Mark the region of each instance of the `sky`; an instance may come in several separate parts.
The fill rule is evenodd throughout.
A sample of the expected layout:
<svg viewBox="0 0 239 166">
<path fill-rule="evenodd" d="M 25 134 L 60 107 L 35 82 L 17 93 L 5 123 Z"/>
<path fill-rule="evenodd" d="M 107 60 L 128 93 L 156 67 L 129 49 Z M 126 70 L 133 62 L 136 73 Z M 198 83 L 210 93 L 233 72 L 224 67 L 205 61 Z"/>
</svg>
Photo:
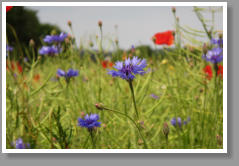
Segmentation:
<svg viewBox="0 0 239 166">
<path fill-rule="evenodd" d="M 57 25 L 64 31 L 71 34 L 70 29 L 66 23 L 70 20 L 72 23 L 73 30 L 78 44 L 88 45 L 90 40 L 95 40 L 95 36 L 99 34 L 98 22 L 100 19 L 103 23 L 103 27 L 104 45 L 106 49 L 112 49 L 111 41 L 118 38 L 120 48 L 127 49 L 133 45 L 136 47 L 143 44 L 153 46 L 151 38 L 155 33 L 170 30 L 174 30 L 174 19 L 171 7 L 47 7 L 33 6 L 28 8 L 39 11 L 37 14 L 41 23 L 49 23 Z M 202 26 L 200 22 L 193 11 L 193 7 L 176 7 L 176 14 L 179 18 L 181 26 L 188 26 L 195 29 L 203 30 Z M 215 17 L 215 29 L 222 30 L 223 25 L 222 18 L 222 12 L 216 12 Z M 206 19 L 211 19 L 211 13 L 205 11 L 204 15 Z"/>
</svg>

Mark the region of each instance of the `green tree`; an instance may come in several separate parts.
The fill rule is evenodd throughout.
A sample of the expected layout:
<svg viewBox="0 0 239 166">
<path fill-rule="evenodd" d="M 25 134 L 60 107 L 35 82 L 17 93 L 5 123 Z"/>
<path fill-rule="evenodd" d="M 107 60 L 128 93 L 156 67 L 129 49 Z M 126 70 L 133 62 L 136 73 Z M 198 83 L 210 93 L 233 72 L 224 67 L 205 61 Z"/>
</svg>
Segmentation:
<svg viewBox="0 0 239 166">
<path fill-rule="evenodd" d="M 15 46 L 17 41 L 16 37 L 22 46 L 28 46 L 30 40 L 32 39 L 36 42 L 35 43 L 36 48 L 42 45 L 40 39 L 46 35 L 54 32 L 59 34 L 61 30 L 56 25 L 46 24 L 41 24 L 37 16 L 37 11 L 32 10 L 24 7 L 13 7 L 7 14 L 7 20 L 6 18 L 7 24 L 7 33 L 8 43 L 11 45 Z M 14 30 L 16 32 L 16 36 L 14 34 Z"/>
</svg>

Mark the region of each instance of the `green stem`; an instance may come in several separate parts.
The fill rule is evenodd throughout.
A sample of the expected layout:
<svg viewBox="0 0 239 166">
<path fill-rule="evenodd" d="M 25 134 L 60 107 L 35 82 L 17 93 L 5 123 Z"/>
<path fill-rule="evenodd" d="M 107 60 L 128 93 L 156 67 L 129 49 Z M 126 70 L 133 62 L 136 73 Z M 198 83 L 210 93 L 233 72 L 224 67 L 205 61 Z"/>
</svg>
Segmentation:
<svg viewBox="0 0 239 166">
<path fill-rule="evenodd" d="M 103 31 L 101 26 L 100 29 L 100 36 L 101 34 L 100 39 L 100 52 L 102 55 L 102 59 L 103 59 L 103 55 L 102 52 L 103 54 L 102 40 L 103 42 Z"/>
<path fill-rule="evenodd" d="M 194 7 L 194 11 L 195 11 L 197 17 L 200 21 L 201 22 L 205 32 L 206 32 L 207 35 L 210 40 L 212 39 L 212 36 L 210 32 L 208 31 L 206 23 L 204 21 L 203 17 L 200 12 L 199 12 L 197 7 Z"/>
<path fill-rule="evenodd" d="M 128 118 L 136 127 L 138 131 L 140 136 L 142 139 L 144 143 L 144 148 L 147 149 L 148 148 L 147 143 L 142 133 L 141 129 L 133 119 L 134 118 L 132 118 L 126 114 L 122 113 L 118 111 L 113 110 L 105 107 L 102 107 L 102 109 L 116 113 L 124 116 Z"/>
<path fill-rule="evenodd" d="M 204 79 L 205 83 L 204 81 L 204 105 L 202 119 L 201 118 L 202 126 L 202 130 L 201 134 L 202 132 L 201 142 L 201 146 L 203 146 L 204 132 L 205 132 L 204 129 L 205 118 L 206 110 L 207 94 L 207 79 L 205 75 Z M 206 67 L 206 62 L 205 65 Z"/>
<path fill-rule="evenodd" d="M 134 91 L 131 79 L 130 81 L 128 81 L 130 88 L 133 100 L 135 112 L 136 114 L 137 120 L 139 120 L 139 114 L 137 109 L 136 102 L 135 98 Z"/>
<path fill-rule="evenodd" d="M 96 147 L 96 145 L 94 139 L 93 131 L 91 130 L 89 130 L 89 132 L 90 134 L 93 147 L 94 150 Z"/>
<path fill-rule="evenodd" d="M 98 77 L 99 75 L 98 80 L 99 87 L 98 92 L 98 101 L 101 102 L 101 94 L 102 90 L 101 83 L 101 74 L 102 76 L 101 71 L 101 67 L 99 70 L 99 73 Z"/>
</svg>

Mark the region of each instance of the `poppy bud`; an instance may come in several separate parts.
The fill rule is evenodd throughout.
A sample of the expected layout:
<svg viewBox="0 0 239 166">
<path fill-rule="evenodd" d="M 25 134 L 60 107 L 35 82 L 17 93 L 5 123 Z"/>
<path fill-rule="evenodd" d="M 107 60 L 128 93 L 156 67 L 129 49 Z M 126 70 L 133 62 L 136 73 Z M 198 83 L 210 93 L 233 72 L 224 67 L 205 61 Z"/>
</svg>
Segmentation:
<svg viewBox="0 0 239 166">
<path fill-rule="evenodd" d="M 210 30 L 209 29 L 208 34 L 212 35 L 212 30 Z"/>
<path fill-rule="evenodd" d="M 102 25 L 102 21 L 100 21 L 102 20 L 98 21 L 98 25 L 101 29 Z"/>
<path fill-rule="evenodd" d="M 165 122 L 163 126 L 163 134 L 167 137 L 168 137 L 169 131 L 169 127 L 167 122 Z"/>
<path fill-rule="evenodd" d="M 94 45 L 92 41 L 90 41 L 89 44 L 90 47 L 93 47 Z"/>
<path fill-rule="evenodd" d="M 154 36 L 153 35 L 152 40 L 155 44 L 156 40 L 156 37 Z"/>
<path fill-rule="evenodd" d="M 216 136 L 217 140 L 217 143 L 220 145 L 222 145 L 222 137 L 219 135 Z"/>
<path fill-rule="evenodd" d="M 174 7 L 172 7 L 172 12 L 175 13 L 176 12 L 176 8 Z"/>
<path fill-rule="evenodd" d="M 86 115 L 84 114 L 86 113 L 82 112 L 80 113 L 81 117 L 84 117 Z"/>
<path fill-rule="evenodd" d="M 33 39 L 30 39 L 29 44 L 30 47 L 34 47 L 35 43 Z"/>
<path fill-rule="evenodd" d="M 72 22 L 69 20 L 67 23 L 70 28 L 72 26 Z"/>
<path fill-rule="evenodd" d="M 199 96 L 195 96 L 195 100 L 198 101 L 199 100 Z"/>
<path fill-rule="evenodd" d="M 207 46 L 207 44 L 205 42 L 203 45 L 203 53 L 206 54 L 208 49 Z"/>
<path fill-rule="evenodd" d="M 142 145 L 143 143 L 142 139 L 139 139 L 138 142 L 139 145 Z"/>
<path fill-rule="evenodd" d="M 102 110 L 103 110 L 103 104 L 101 103 L 96 103 L 95 106 L 97 109 Z"/>
<path fill-rule="evenodd" d="M 205 90 L 203 88 L 200 88 L 200 93 L 201 93 Z"/>
<path fill-rule="evenodd" d="M 220 40 L 221 39 L 223 38 L 223 34 L 221 32 L 219 35 Z"/>
<path fill-rule="evenodd" d="M 52 137 L 52 141 L 55 142 L 56 140 L 56 138 L 54 137 Z"/>
<path fill-rule="evenodd" d="M 117 46 L 119 42 L 117 38 L 115 41 L 115 42 Z"/>
<path fill-rule="evenodd" d="M 175 31 L 172 31 L 172 34 L 175 38 L 175 33 L 176 35 Z"/>
<path fill-rule="evenodd" d="M 108 126 L 105 124 L 102 125 L 104 129 L 105 128 Z"/>
<path fill-rule="evenodd" d="M 144 121 L 138 121 L 139 125 L 143 128 L 145 128 Z"/>
</svg>

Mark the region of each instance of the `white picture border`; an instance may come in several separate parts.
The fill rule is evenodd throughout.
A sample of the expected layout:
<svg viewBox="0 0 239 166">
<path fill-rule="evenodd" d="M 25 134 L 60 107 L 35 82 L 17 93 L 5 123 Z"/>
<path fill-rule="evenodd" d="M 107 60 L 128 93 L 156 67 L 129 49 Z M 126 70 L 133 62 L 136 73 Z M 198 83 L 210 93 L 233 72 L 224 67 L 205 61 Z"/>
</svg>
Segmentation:
<svg viewBox="0 0 239 166">
<path fill-rule="evenodd" d="M 227 153 L 227 2 L 2 2 L 2 153 Z M 223 61 L 223 97 L 223 149 L 6 149 L 6 34 L 6 6 L 109 6 L 107 7 L 116 6 L 219 6 L 223 7 Z"/>
</svg>

